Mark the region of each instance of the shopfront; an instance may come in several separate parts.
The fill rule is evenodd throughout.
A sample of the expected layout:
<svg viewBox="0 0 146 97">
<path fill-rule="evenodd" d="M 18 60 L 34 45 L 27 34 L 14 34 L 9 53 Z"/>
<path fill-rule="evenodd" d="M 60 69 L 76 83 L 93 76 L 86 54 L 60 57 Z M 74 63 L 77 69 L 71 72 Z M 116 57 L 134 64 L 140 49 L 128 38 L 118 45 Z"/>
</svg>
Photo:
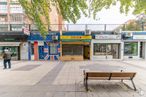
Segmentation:
<svg viewBox="0 0 146 97">
<path fill-rule="evenodd" d="M 91 36 L 89 35 L 84 35 L 84 32 L 64 32 L 62 36 L 61 37 L 61 60 L 89 60 L 90 58 L 90 46 Z M 67 34 L 69 35 L 66 35 Z"/>
<path fill-rule="evenodd" d="M 146 32 L 142 31 L 123 31 L 122 33 L 124 45 L 124 59 L 146 59 Z"/>
<path fill-rule="evenodd" d="M 28 60 L 28 46 L 27 39 L 27 35 L 25 35 L 21 32 L 1 32 L 0 35 L 0 58 L 1 60 L 5 49 L 8 49 L 12 54 L 12 58 L 10 59 L 15 60 Z"/>
<path fill-rule="evenodd" d="M 122 59 L 122 48 L 121 35 L 104 35 L 97 34 L 93 35 L 93 38 L 91 42 L 91 59 L 94 60 L 105 60 L 118 59 Z"/>
<path fill-rule="evenodd" d="M 60 56 L 60 33 L 58 32 L 49 32 L 45 39 L 41 36 L 39 32 L 32 32 L 30 36 L 29 37 L 29 60 L 59 60 Z"/>
</svg>

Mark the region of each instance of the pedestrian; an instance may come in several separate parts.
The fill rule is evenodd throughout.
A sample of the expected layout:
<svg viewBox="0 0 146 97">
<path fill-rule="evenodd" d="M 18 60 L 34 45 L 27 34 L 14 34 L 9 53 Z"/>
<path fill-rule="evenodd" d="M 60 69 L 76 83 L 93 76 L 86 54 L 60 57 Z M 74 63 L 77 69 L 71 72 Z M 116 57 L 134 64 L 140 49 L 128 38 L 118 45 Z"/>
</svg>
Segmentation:
<svg viewBox="0 0 146 97">
<path fill-rule="evenodd" d="M 3 60 L 4 68 L 5 70 L 7 67 L 7 62 L 8 64 L 9 70 L 11 67 L 11 52 L 7 49 L 4 50 L 3 58 L 4 62 Z"/>
</svg>

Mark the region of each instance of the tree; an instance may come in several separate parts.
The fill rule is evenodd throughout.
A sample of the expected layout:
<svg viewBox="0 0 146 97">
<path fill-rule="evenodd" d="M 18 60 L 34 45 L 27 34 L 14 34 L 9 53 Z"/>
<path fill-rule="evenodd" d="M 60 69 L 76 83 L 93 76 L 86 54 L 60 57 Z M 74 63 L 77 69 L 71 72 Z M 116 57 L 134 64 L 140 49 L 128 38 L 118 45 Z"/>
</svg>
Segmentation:
<svg viewBox="0 0 146 97">
<path fill-rule="evenodd" d="M 82 13 L 86 16 L 94 15 L 93 16 L 94 19 L 96 17 L 96 13 L 104 8 L 110 8 L 110 6 L 115 5 L 116 5 L 117 2 L 120 2 L 121 6 L 120 7 L 120 12 L 123 13 L 128 13 L 131 7 L 132 8 L 134 9 L 133 13 L 136 14 L 142 13 L 146 13 L 146 4 L 145 0 L 19 0 L 20 4 L 21 4 L 25 11 L 25 12 L 29 18 L 35 22 L 39 30 L 43 36 L 45 36 L 47 31 L 47 27 L 45 25 L 51 26 L 50 25 L 50 20 L 49 15 L 51 11 L 51 6 L 52 6 L 56 7 L 58 14 L 62 16 L 65 21 L 76 23 L 77 20 L 81 18 L 81 13 Z M 42 15 L 47 22 L 44 23 L 42 19 L 41 20 Z"/>
<path fill-rule="evenodd" d="M 129 20 L 129 22 L 128 22 L 123 26 L 122 27 L 123 32 L 124 30 L 127 31 L 140 31 L 142 29 L 141 26 L 141 24 L 137 21 L 139 20 Z"/>
</svg>

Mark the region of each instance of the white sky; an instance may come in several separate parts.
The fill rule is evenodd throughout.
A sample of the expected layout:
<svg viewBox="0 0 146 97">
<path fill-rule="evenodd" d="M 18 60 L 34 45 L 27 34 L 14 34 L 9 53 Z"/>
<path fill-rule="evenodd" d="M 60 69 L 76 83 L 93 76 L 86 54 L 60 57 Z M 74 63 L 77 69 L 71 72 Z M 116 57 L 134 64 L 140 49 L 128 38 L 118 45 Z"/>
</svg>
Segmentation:
<svg viewBox="0 0 146 97">
<path fill-rule="evenodd" d="M 82 17 L 81 19 L 77 21 L 77 24 L 122 24 L 129 20 L 129 19 L 133 19 L 137 16 L 132 15 L 132 14 L 130 11 L 127 15 L 125 14 L 121 14 L 119 8 L 119 4 L 115 5 L 117 6 L 113 6 L 109 9 L 104 9 L 97 13 L 97 20 L 95 20 L 91 18 L 87 18 L 83 16 Z"/>
</svg>

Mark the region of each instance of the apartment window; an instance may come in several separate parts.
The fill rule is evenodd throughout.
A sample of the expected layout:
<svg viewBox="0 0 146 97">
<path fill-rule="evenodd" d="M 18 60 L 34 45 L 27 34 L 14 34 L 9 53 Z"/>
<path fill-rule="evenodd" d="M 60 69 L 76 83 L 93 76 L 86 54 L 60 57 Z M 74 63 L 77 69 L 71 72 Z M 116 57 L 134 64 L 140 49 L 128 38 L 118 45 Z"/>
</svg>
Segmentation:
<svg viewBox="0 0 146 97">
<path fill-rule="evenodd" d="M 19 5 L 13 4 L 15 5 L 10 5 L 10 12 L 13 13 L 23 13 L 23 9 L 22 9 L 21 5 Z"/>
<path fill-rule="evenodd" d="M 0 5 L 0 12 L 3 13 L 7 13 L 7 5 Z"/>
<path fill-rule="evenodd" d="M 0 22 L 7 22 L 7 15 L 0 15 Z"/>
<path fill-rule="evenodd" d="M 6 24 L 1 24 L 0 27 L 0 31 L 8 31 L 8 25 Z"/>
<path fill-rule="evenodd" d="M 12 14 L 10 17 L 10 21 L 13 22 L 23 22 L 23 15 L 21 14 Z"/>
<path fill-rule="evenodd" d="M 34 31 L 38 31 L 38 29 L 36 25 L 32 24 L 31 26 L 31 30 Z"/>
<path fill-rule="evenodd" d="M 22 31 L 22 29 L 23 25 L 18 24 L 15 24 L 11 25 L 11 30 L 14 31 Z"/>
<path fill-rule="evenodd" d="M 7 2 L 7 0 L 0 0 L 0 2 Z"/>
</svg>

